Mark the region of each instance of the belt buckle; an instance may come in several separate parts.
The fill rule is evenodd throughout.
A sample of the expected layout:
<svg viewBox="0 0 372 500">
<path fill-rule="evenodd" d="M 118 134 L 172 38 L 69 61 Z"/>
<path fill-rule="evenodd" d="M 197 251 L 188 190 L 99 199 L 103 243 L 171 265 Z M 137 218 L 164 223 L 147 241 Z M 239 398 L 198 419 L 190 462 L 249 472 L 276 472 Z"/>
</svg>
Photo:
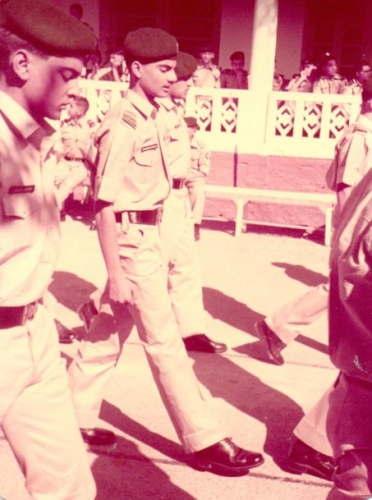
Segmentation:
<svg viewBox="0 0 372 500">
<path fill-rule="evenodd" d="M 29 304 L 24 308 L 23 321 L 23 326 L 28 320 L 32 320 L 35 316 L 37 309 L 37 302 L 34 302 Z"/>
</svg>

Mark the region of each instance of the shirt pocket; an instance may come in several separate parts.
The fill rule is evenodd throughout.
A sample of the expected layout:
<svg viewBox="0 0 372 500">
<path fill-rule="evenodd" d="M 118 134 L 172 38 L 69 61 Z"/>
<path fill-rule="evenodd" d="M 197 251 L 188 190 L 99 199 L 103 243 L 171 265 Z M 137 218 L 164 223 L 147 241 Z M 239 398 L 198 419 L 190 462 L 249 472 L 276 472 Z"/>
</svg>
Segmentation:
<svg viewBox="0 0 372 500">
<path fill-rule="evenodd" d="M 26 219 L 31 216 L 34 212 L 38 210 L 38 205 L 36 196 L 32 193 L 19 193 L 15 194 L 8 194 L 2 196 L 2 204 L 4 216 L 5 218 L 14 219 Z"/>
<path fill-rule="evenodd" d="M 158 144 L 148 144 L 150 145 L 145 145 L 140 148 L 135 154 L 134 159 L 136 164 L 140 167 L 153 167 L 159 160 L 160 153 Z"/>
</svg>

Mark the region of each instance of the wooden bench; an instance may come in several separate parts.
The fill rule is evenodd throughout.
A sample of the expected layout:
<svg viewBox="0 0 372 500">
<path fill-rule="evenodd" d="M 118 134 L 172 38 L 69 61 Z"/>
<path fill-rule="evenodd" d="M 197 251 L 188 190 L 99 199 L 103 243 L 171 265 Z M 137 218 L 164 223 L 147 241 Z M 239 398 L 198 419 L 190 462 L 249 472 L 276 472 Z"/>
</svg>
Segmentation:
<svg viewBox="0 0 372 500">
<path fill-rule="evenodd" d="M 334 207 L 336 203 L 336 193 L 313 193 L 271 190 L 267 189 L 262 189 L 211 185 L 207 185 L 206 190 L 206 198 L 227 199 L 233 201 L 236 205 L 235 228 L 235 237 L 241 234 L 243 227 L 244 206 L 249 202 L 259 202 L 292 205 L 314 206 L 322 210 L 325 215 L 325 238 L 324 242 L 326 246 L 330 245 L 332 229 L 332 215 Z"/>
</svg>

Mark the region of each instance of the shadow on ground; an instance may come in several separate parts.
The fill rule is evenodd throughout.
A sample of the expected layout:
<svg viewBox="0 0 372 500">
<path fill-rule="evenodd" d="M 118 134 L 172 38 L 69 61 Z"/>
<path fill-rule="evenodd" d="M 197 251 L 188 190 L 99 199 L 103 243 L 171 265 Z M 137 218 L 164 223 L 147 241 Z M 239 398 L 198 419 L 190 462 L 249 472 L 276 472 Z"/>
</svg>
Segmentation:
<svg viewBox="0 0 372 500">
<path fill-rule="evenodd" d="M 158 500 L 170 499 L 185 500 L 195 500 L 193 496 L 183 490 L 178 486 L 172 483 L 168 475 L 156 466 L 156 462 L 146 457 L 140 453 L 137 446 L 132 442 L 119 436 L 117 446 L 108 448 L 105 450 L 101 447 L 93 464 L 92 470 L 96 483 L 98 492 L 96 500 L 120 499 L 131 500 L 145 499 Z"/>
<path fill-rule="evenodd" d="M 310 287 L 314 287 L 323 284 L 327 284 L 328 280 L 327 276 L 317 272 L 311 270 L 301 265 L 295 265 L 285 262 L 273 262 L 272 265 L 276 267 L 284 269 L 286 275 L 291 278 L 300 282 Z"/>
</svg>

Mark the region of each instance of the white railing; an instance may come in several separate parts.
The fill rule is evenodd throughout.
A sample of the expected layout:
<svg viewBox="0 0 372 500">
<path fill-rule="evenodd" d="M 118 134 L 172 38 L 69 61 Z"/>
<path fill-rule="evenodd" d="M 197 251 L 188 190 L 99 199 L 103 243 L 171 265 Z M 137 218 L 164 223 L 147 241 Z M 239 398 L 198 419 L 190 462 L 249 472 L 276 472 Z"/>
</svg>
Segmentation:
<svg viewBox="0 0 372 500">
<path fill-rule="evenodd" d="M 245 90 L 191 88 L 184 113 L 197 117 L 200 129 L 200 134 L 212 151 L 245 153 L 245 152 L 274 155 L 326 158 L 332 158 L 335 144 L 347 126 L 356 120 L 360 107 L 360 98 L 354 96 L 307 94 L 303 93 L 271 92 L 268 99 L 265 141 L 256 151 L 257 145 L 252 145 L 247 131 L 254 117 L 251 104 L 254 94 Z M 111 106 L 119 101 L 127 88 L 126 84 L 85 80 L 80 80 L 81 93 L 88 98 L 90 103 L 90 117 L 94 120 L 100 120 Z"/>
</svg>

